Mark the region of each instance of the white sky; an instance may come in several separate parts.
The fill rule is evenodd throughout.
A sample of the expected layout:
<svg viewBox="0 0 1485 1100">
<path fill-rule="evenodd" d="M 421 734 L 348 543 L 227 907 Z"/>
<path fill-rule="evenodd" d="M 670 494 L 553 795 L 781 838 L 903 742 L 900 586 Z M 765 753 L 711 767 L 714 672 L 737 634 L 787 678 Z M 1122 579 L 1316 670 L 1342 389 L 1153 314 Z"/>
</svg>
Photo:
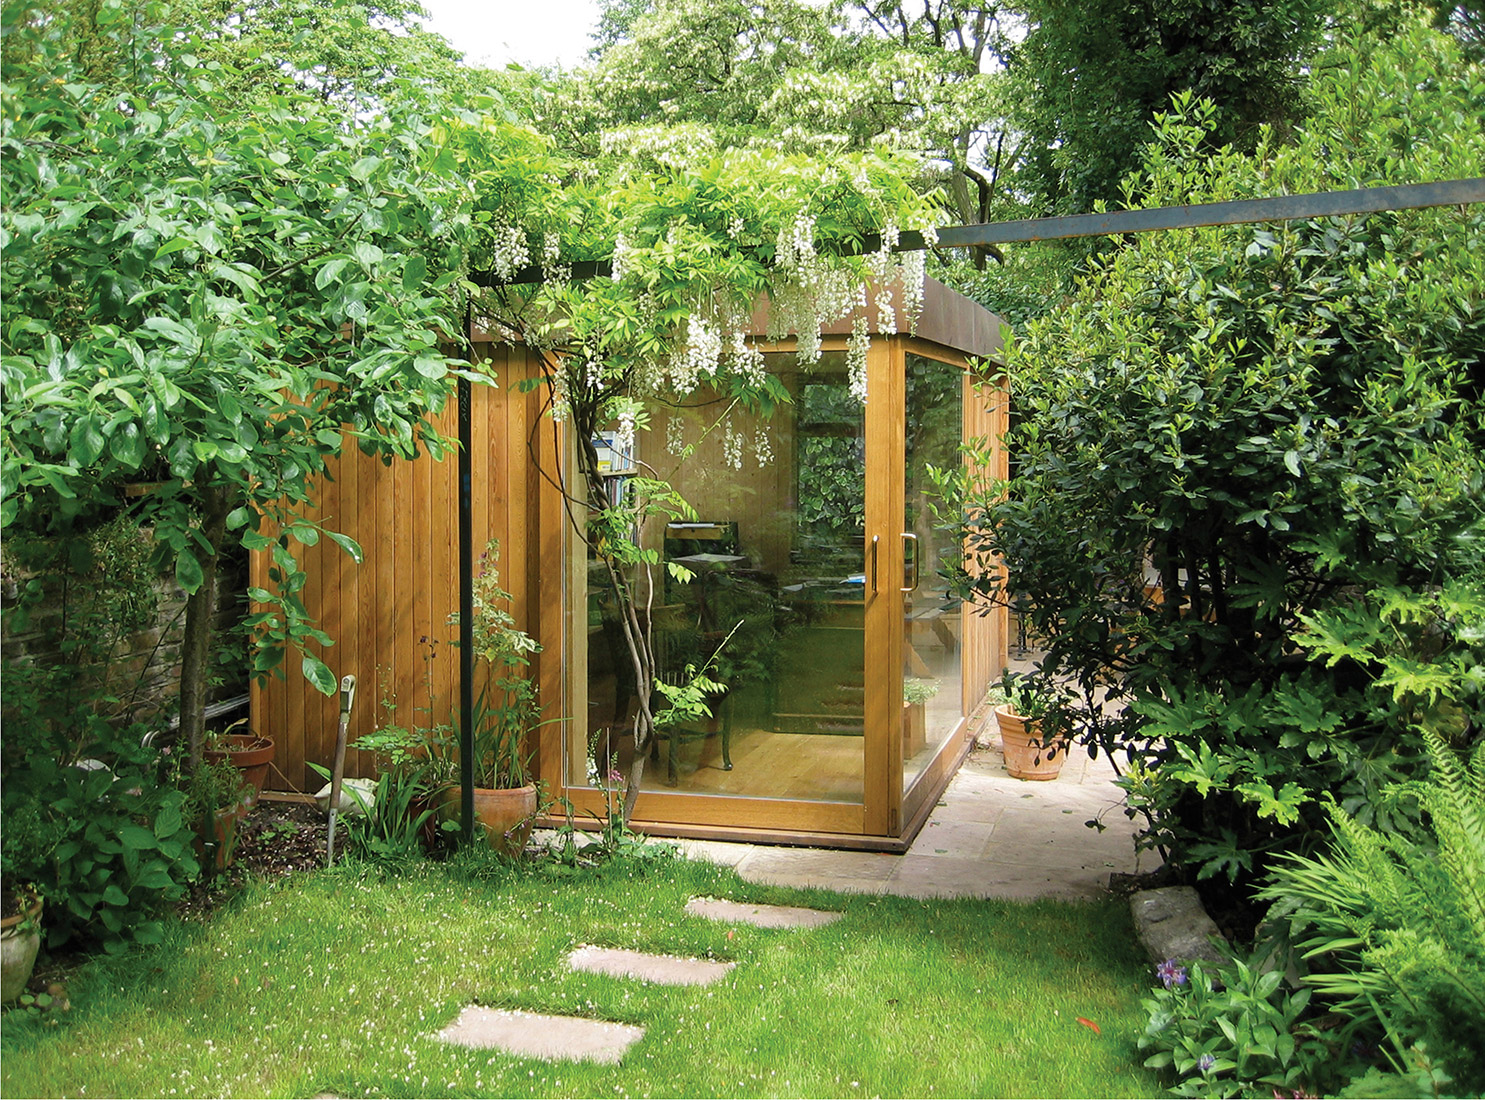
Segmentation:
<svg viewBox="0 0 1485 1100">
<path fill-rule="evenodd" d="M 590 35 L 598 20 L 598 0 L 422 0 L 431 17 L 426 26 L 445 37 L 473 63 L 499 68 L 513 62 L 528 67 L 557 64 L 570 68 L 583 62 L 592 43 Z"/>
</svg>

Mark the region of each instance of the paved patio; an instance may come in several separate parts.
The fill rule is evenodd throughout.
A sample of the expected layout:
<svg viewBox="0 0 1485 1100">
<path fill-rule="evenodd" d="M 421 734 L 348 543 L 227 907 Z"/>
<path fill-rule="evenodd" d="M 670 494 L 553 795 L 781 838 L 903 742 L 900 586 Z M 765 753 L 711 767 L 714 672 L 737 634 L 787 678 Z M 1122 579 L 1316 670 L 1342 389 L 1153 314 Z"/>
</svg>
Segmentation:
<svg viewBox="0 0 1485 1100">
<path fill-rule="evenodd" d="M 1133 824 L 1122 812 L 1122 792 L 1113 785 L 1114 771 L 1104 758 L 1094 761 L 1076 751 L 1055 781 L 1039 782 L 1020 781 L 1006 774 L 993 721 L 986 732 L 992 744 L 975 749 L 955 776 L 910 850 L 902 855 L 689 840 L 679 842 L 686 855 L 734 867 L 745 880 L 759 883 L 916 897 L 1039 898 L 1086 899 L 1105 895 L 1111 873 L 1147 870 L 1155 857 L 1145 854 L 1142 868 L 1132 845 Z M 1084 825 L 1096 817 L 1106 826 L 1101 832 Z"/>
</svg>

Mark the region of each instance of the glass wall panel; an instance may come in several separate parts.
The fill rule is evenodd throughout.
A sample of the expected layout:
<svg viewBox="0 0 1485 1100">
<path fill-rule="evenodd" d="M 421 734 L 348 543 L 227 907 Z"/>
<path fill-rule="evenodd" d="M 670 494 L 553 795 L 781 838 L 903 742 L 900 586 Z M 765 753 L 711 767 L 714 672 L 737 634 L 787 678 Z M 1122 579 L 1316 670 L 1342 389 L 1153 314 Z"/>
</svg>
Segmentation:
<svg viewBox="0 0 1485 1100">
<path fill-rule="evenodd" d="M 961 726 L 964 716 L 960 645 L 963 622 L 962 604 L 950 594 L 945 572 L 961 560 L 962 550 L 951 525 L 937 517 L 932 504 L 937 500 L 930 468 L 951 471 L 963 464 L 960 449 L 963 430 L 963 369 L 909 352 L 906 357 L 905 424 L 905 531 L 913 535 L 908 552 L 917 562 L 908 566 L 907 585 L 917 585 L 903 596 L 904 663 L 903 786 L 905 792 Z"/>
<path fill-rule="evenodd" d="M 696 514 L 652 519 L 642 534 L 642 543 L 684 574 L 656 565 L 648 582 L 631 576 L 641 594 L 653 592 L 648 614 L 662 680 L 679 685 L 701 668 L 724 687 L 710 702 L 712 717 L 674 723 L 662 732 L 646 771 L 644 790 L 861 804 L 864 784 L 864 408 L 849 392 L 845 355 L 827 352 L 816 365 L 801 367 L 792 354 L 770 357 L 769 369 L 789 393 L 768 415 L 702 391 L 679 408 L 658 412 L 635 444 L 636 469 L 670 482 Z M 591 559 L 587 571 L 586 730 L 577 722 L 569 754 L 587 757 L 590 783 L 607 770 L 610 755 L 627 771 L 636 705 L 632 665 L 609 580 L 601 563 Z M 628 492 L 627 476 L 617 473 L 611 492 Z"/>
</svg>

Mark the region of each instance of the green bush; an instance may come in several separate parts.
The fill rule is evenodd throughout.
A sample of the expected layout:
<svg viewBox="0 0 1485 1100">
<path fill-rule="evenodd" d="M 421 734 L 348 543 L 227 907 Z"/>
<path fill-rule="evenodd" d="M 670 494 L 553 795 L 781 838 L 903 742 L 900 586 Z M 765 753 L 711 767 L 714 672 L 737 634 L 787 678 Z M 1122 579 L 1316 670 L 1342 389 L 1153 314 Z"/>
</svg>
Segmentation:
<svg viewBox="0 0 1485 1100">
<path fill-rule="evenodd" d="M 1255 887 L 1275 852 L 1311 850 L 1326 837 L 1320 794 L 1330 793 L 1364 820 L 1410 828 L 1406 806 L 1389 813 L 1380 792 L 1426 766 L 1412 712 L 1424 693 L 1450 681 L 1457 743 L 1478 737 L 1469 669 L 1481 663 L 1481 632 L 1442 604 L 1407 622 L 1386 609 L 1450 599 L 1481 573 L 1485 547 L 1485 322 L 1485 208 L 1477 206 L 1144 234 L 1102 255 L 1059 309 L 1029 326 L 1007 358 L 1013 405 L 1007 446 L 1016 476 L 978 488 L 969 500 L 969 543 L 984 567 L 963 578 L 972 596 L 1019 608 L 1033 635 L 1046 640 L 1045 672 L 1074 689 L 1077 737 L 1125 764 L 1133 809 L 1147 816 L 1145 843 L 1197 873 Z M 1337 41 L 1315 70 L 1313 115 L 1288 144 L 1267 137 L 1252 156 L 1207 152 L 1211 107 L 1185 97 L 1162 121 L 1132 190 L 1155 206 L 1485 175 L 1485 74 L 1445 36 L 1417 22 L 1384 41 L 1358 36 Z M 1393 682 L 1370 635 L 1395 638 L 1397 659 L 1434 667 L 1433 681 Z"/>
<path fill-rule="evenodd" d="M 1364 1083 L 1369 1090 L 1477 1096 L 1485 1092 L 1485 977 L 1485 744 L 1478 745 L 1467 768 L 1434 733 L 1423 734 L 1434 769 L 1430 780 L 1398 793 L 1416 797 L 1426 812 L 1432 836 L 1427 843 L 1368 827 L 1331 803 L 1332 845 L 1330 852 L 1279 862 L 1263 895 L 1287 921 L 1306 972 L 1303 979 L 1364 1038 L 1387 1037 L 1392 1074 L 1375 1074 Z"/>
</svg>

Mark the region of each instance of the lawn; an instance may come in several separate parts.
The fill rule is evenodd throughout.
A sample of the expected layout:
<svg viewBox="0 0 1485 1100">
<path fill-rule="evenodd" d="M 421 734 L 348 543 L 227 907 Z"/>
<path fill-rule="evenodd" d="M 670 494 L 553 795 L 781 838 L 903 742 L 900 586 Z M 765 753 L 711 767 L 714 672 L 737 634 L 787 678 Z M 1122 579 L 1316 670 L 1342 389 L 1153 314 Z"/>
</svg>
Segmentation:
<svg viewBox="0 0 1485 1100">
<path fill-rule="evenodd" d="M 1148 1096 L 1160 1088 L 1136 1058 L 1135 1039 L 1145 1020 L 1138 1001 L 1150 983 L 1121 901 L 1092 904 L 927 901 L 745 885 L 730 869 L 677 860 L 621 861 L 559 877 L 550 865 L 516 871 L 429 864 L 399 877 L 348 867 L 254 886 L 207 923 L 176 923 L 162 949 L 118 959 L 98 958 L 69 978 L 70 1011 L 47 1021 L 6 1014 L 0 1080 L 4 1096 L 459 1096 Z M 637 1023 L 648 1031 L 619 1066 L 543 1062 L 446 1046 L 430 1037 L 468 1002 Z M 584 943 L 734 960 L 738 965 L 723 982 L 707 988 L 670 988 L 570 971 L 563 958 Z M 714 923 L 681 912 L 696 895 L 841 909 L 846 917 L 820 929 L 783 931 Z"/>
</svg>

